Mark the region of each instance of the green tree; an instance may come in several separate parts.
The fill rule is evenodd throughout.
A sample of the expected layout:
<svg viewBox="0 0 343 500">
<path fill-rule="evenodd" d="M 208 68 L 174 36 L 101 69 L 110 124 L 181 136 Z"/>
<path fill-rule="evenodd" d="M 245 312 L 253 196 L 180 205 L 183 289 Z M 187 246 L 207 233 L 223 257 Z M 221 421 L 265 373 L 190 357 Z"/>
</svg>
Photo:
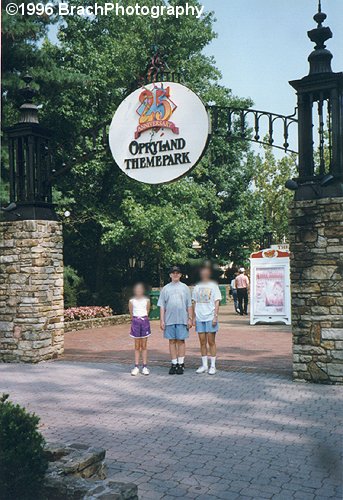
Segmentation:
<svg viewBox="0 0 343 500">
<path fill-rule="evenodd" d="M 7 15 L 6 7 L 12 0 L 3 0 L 2 5 L 2 27 L 1 36 L 2 58 L 1 111 L 2 128 L 15 124 L 19 116 L 18 109 L 22 101 L 20 94 L 20 89 L 23 85 L 22 76 L 34 68 L 36 72 L 44 68 L 47 75 L 53 64 L 45 59 L 39 43 L 47 36 L 49 26 L 56 21 L 56 16 Z M 2 140 L 1 157 L 0 196 L 0 203 L 8 201 L 8 159 L 6 134 Z M 23 0 L 22 4 L 26 5 L 31 2 L 33 4 L 45 4 L 49 0 Z"/>
<path fill-rule="evenodd" d="M 159 280 L 157 270 L 173 262 L 184 263 L 195 255 L 192 245 L 195 238 L 203 243 L 203 254 L 212 257 L 216 255 L 226 262 L 233 251 L 228 233 L 224 242 L 221 233 L 226 227 L 227 218 L 223 216 L 223 211 L 236 213 L 241 204 L 241 199 L 250 181 L 253 158 L 248 152 L 248 144 L 240 143 L 228 145 L 224 139 L 213 139 L 210 150 L 202 162 L 187 178 L 167 186 L 149 186 L 136 183 L 126 177 L 115 167 L 108 151 L 99 152 L 92 161 L 86 161 L 76 165 L 70 173 L 59 181 L 55 194 L 62 213 L 67 208 L 73 213 L 66 223 L 66 261 L 79 270 L 85 277 L 96 301 L 103 295 L 109 268 L 113 277 L 111 286 L 120 288 L 123 284 L 121 275 L 127 266 L 127 260 L 130 255 L 140 256 L 152 270 L 151 278 L 155 283 Z M 143 75 L 146 64 L 146 56 L 151 50 L 151 46 L 157 43 L 162 51 L 169 51 L 168 64 L 170 68 L 183 72 L 189 86 L 201 96 L 204 101 L 224 105 L 249 105 L 248 101 L 235 98 L 230 91 L 219 84 L 220 74 L 212 60 L 202 53 L 202 49 L 215 37 L 212 14 L 208 13 L 200 21 L 188 16 L 178 19 L 166 17 L 155 20 L 139 17 L 100 16 L 94 19 L 73 17 L 58 32 L 59 46 L 46 42 L 43 46 L 43 52 L 57 64 L 63 75 L 74 75 L 67 84 L 40 81 L 44 103 L 43 110 L 46 123 L 54 125 L 60 143 L 64 145 L 64 154 L 81 153 L 82 130 L 108 120 L 139 75 Z M 90 265 L 84 254 L 92 256 L 93 273 L 87 277 L 84 267 Z M 221 197 L 220 193 L 226 191 L 227 197 Z M 237 241 L 236 237 L 232 243 L 236 249 Z"/>
<path fill-rule="evenodd" d="M 44 67 L 47 61 L 44 58 L 39 43 L 47 34 L 49 25 L 55 22 L 55 16 L 50 16 L 8 15 L 6 11 L 7 5 L 11 3 L 10 0 L 5 0 L 2 4 L 2 111 L 2 121 L 5 126 L 12 124 L 18 116 L 18 106 L 20 103 L 20 97 L 19 90 L 22 84 L 21 76 L 34 67 L 36 69 Z M 30 0 L 25 0 L 21 3 L 27 5 Z M 39 2 L 35 0 L 31 3 L 35 4 Z M 43 0 L 42 4 L 47 3 L 47 1 Z"/>
<path fill-rule="evenodd" d="M 257 197 L 253 195 L 252 179 L 257 166 L 255 156 L 250 152 L 248 143 L 242 141 L 230 143 L 218 134 L 212 138 L 211 144 L 202 161 L 187 177 L 172 184 L 161 186 L 148 186 L 132 181 L 116 168 L 108 150 L 100 147 L 93 159 L 78 161 L 67 175 L 59 178 L 54 188 L 54 199 L 62 216 L 66 209 L 72 213 L 65 221 L 65 262 L 73 267 L 84 279 L 89 292 L 88 300 L 95 304 L 109 303 L 117 310 L 115 302 L 128 277 L 127 268 L 128 258 L 133 254 L 146 262 L 145 276 L 153 284 L 158 284 L 163 269 L 170 263 L 185 263 L 197 255 L 191 245 L 196 238 L 202 245 L 201 257 L 214 258 L 222 262 L 233 260 L 241 262 L 259 242 L 263 228 L 263 219 Z M 137 81 L 146 71 L 147 57 L 155 44 L 167 55 L 169 68 L 183 73 L 185 83 L 201 96 L 204 102 L 224 106 L 250 106 L 251 102 L 234 96 L 230 90 L 220 85 L 220 74 L 212 58 L 205 56 L 202 49 L 216 36 L 213 27 L 213 13 L 207 13 L 200 19 L 185 16 L 178 19 L 168 16 L 153 20 L 143 16 L 118 17 L 114 15 L 89 17 L 70 16 L 57 30 L 58 45 L 46 39 L 37 50 L 42 61 L 49 62 L 48 66 L 37 64 L 32 71 L 40 87 L 41 122 L 54 130 L 57 146 L 57 168 L 74 156 L 81 157 L 84 146 L 84 130 L 109 121 L 125 95 L 137 85 Z M 143 4 L 154 5 L 156 0 L 144 0 Z M 186 3 L 183 1 L 169 0 L 171 4 Z M 190 0 L 194 4 L 200 5 L 199 0 Z M 76 0 L 71 0 L 71 4 L 80 5 Z"/>
<path fill-rule="evenodd" d="M 287 180 L 296 176 L 296 158 L 294 155 L 286 156 L 280 159 L 276 159 L 271 147 L 265 147 L 264 156 L 257 159 L 253 179 L 253 192 L 252 194 L 257 206 L 259 206 L 260 217 L 264 222 L 264 231 L 268 231 L 272 232 L 274 241 L 278 243 L 288 239 L 288 211 L 289 205 L 293 197 L 293 193 L 284 187 Z"/>
</svg>

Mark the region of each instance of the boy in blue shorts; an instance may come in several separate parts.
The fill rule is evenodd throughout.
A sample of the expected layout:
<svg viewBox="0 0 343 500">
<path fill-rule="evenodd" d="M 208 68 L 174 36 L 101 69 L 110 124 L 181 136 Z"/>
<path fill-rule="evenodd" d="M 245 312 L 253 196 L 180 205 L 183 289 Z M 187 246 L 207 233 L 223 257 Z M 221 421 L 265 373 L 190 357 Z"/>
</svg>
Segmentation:
<svg viewBox="0 0 343 500">
<path fill-rule="evenodd" d="M 221 298 L 221 293 L 218 284 L 211 280 L 212 272 L 212 268 L 210 264 L 206 263 L 200 268 L 200 282 L 194 287 L 192 296 L 193 304 L 193 318 L 199 338 L 201 351 L 202 365 L 197 369 L 196 373 L 200 374 L 209 372 L 210 376 L 216 374 L 216 334 L 218 330 L 218 314 Z M 211 356 L 211 363 L 210 368 L 208 368 L 208 348 Z"/>
<path fill-rule="evenodd" d="M 192 326 L 192 304 L 190 291 L 187 285 L 181 282 L 182 273 L 178 266 L 173 266 L 170 271 L 171 282 L 164 287 L 161 292 L 158 303 L 160 310 L 160 326 L 164 333 L 164 338 L 169 339 L 169 347 L 172 363 L 169 372 L 170 376 L 176 374 L 180 375 L 184 373 L 185 341 L 189 334 L 189 330 Z"/>
</svg>

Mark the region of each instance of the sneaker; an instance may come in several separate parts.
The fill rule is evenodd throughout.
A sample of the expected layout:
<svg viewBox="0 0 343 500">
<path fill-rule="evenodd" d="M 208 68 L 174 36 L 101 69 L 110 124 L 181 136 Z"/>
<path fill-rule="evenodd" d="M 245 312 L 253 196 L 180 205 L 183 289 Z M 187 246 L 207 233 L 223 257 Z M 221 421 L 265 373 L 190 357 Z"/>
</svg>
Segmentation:
<svg viewBox="0 0 343 500">
<path fill-rule="evenodd" d="M 145 366 L 144 368 L 143 366 L 142 373 L 144 375 L 148 375 L 150 374 L 150 370 Z"/>
<path fill-rule="evenodd" d="M 180 375 L 183 374 L 184 374 L 184 364 L 179 364 L 177 365 L 176 374 Z"/>
<path fill-rule="evenodd" d="M 139 369 L 138 367 L 134 367 L 131 371 L 131 375 L 133 376 L 137 376 L 139 373 Z"/>
<path fill-rule="evenodd" d="M 208 372 L 208 367 L 202 365 L 202 366 L 197 369 L 196 372 L 198 374 L 202 374 Z"/>
<path fill-rule="evenodd" d="M 172 364 L 170 369 L 169 371 L 169 375 L 173 375 L 177 373 L 177 365 Z"/>
<path fill-rule="evenodd" d="M 208 369 L 208 374 L 210 375 L 214 375 L 216 372 L 216 368 L 214 367 L 210 367 L 209 371 Z"/>
</svg>

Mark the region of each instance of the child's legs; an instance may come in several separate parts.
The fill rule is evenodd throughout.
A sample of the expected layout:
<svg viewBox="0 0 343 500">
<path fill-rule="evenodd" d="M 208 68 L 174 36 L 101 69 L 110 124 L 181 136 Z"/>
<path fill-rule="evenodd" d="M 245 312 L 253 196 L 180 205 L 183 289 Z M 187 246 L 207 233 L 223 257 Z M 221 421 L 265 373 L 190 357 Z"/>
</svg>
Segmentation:
<svg viewBox="0 0 343 500">
<path fill-rule="evenodd" d="M 141 339 L 141 343 L 142 357 L 143 365 L 147 365 L 147 338 L 143 338 Z"/>
<path fill-rule="evenodd" d="M 216 334 L 214 333 L 208 333 L 207 336 L 208 343 L 211 356 L 214 357 L 216 356 L 216 339 L 215 341 Z"/>
<path fill-rule="evenodd" d="M 139 365 L 140 357 L 141 343 L 141 339 L 135 339 L 135 365 Z"/>
<path fill-rule="evenodd" d="M 201 356 L 207 356 L 207 334 L 205 333 L 200 333 L 198 334 L 199 338 L 201 352 Z"/>
<path fill-rule="evenodd" d="M 178 358 L 183 357 L 185 357 L 185 351 L 186 347 L 185 344 L 185 340 L 177 340 L 177 356 Z"/>
<path fill-rule="evenodd" d="M 169 348 L 171 359 L 177 359 L 177 345 L 176 347 L 177 341 L 174 339 L 170 339 L 169 342 Z"/>
</svg>

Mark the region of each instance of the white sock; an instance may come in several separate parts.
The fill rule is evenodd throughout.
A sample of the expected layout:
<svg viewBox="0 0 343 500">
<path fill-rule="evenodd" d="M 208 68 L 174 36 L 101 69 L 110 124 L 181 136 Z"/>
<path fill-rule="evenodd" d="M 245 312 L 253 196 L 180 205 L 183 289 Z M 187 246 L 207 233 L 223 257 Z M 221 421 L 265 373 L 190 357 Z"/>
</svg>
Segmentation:
<svg viewBox="0 0 343 500">
<path fill-rule="evenodd" d="M 216 357 L 211 357 L 211 367 L 214 368 L 215 368 L 216 361 Z"/>
<path fill-rule="evenodd" d="M 184 357 L 178 357 L 178 363 L 181 364 L 179 365 L 184 364 Z"/>
<path fill-rule="evenodd" d="M 207 356 L 203 356 L 201 357 L 202 361 L 202 365 L 206 368 L 208 368 L 208 358 Z"/>
<path fill-rule="evenodd" d="M 172 359 L 172 364 L 175 365 L 177 364 L 177 359 Z"/>
</svg>

